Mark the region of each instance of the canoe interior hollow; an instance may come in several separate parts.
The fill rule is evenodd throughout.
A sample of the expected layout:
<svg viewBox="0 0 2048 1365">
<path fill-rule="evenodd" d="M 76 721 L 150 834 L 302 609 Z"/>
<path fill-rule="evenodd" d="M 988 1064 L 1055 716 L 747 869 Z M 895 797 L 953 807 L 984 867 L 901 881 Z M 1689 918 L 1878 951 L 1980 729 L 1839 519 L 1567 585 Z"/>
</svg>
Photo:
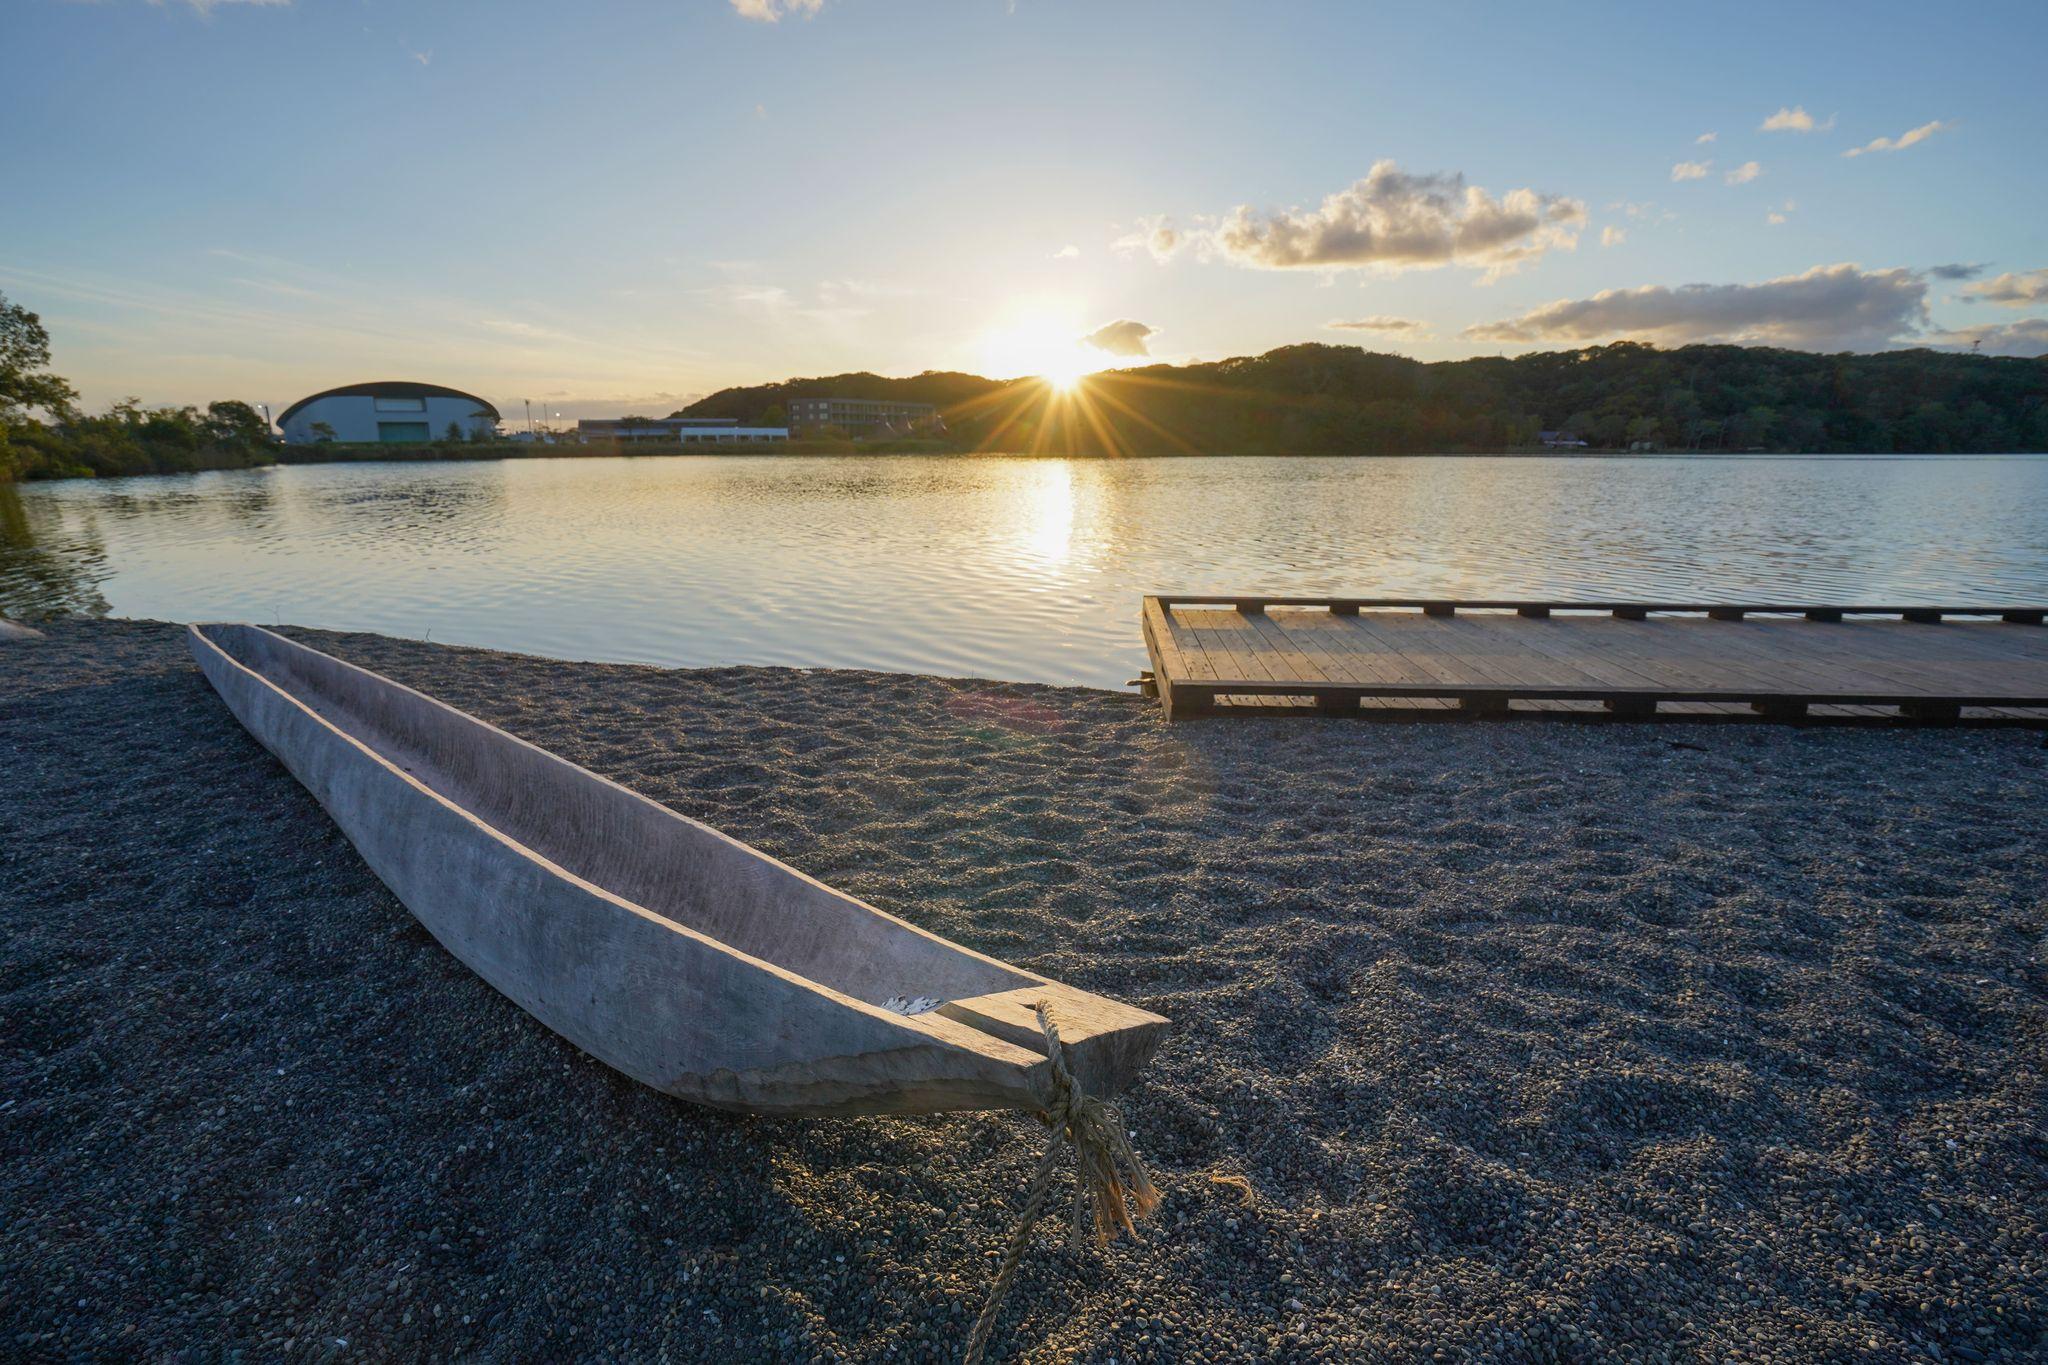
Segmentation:
<svg viewBox="0 0 2048 1365">
<path fill-rule="evenodd" d="M 1040 980 L 915 928 L 832 889 L 718 832 L 429 697 L 255 626 L 211 625 L 197 628 L 203 638 L 436 795 L 563 871 L 644 910 L 844 995 L 878 1006 L 898 996 L 959 1000 L 1034 985 Z"/>
</svg>

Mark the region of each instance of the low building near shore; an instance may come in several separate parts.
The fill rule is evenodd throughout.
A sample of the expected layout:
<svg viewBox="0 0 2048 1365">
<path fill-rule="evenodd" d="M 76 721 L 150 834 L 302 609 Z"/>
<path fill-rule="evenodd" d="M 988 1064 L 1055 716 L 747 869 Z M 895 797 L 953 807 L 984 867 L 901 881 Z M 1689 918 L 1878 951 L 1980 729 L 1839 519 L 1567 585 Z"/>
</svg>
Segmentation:
<svg viewBox="0 0 2048 1365">
<path fill-rule="evenodd" d="M 495 437 L 500 417 L 498 410 L 483 398 L 444 386 L 408 381 L 374 381 L 333 388 L 296 401 L 282 412 L 276 421 L 286 443 L 300 445 L 324 442 L 422 444 L 448 436 L 451 426 L 466 440 Z"/>
<path fill-rule="evenodd" d="M 575 439 L 580 443 L 635 443 L 655 441 L 689 444 L 786 442 L 790 436 L 788 427 L 743 426 L 733 417 L 671 417 L 658 419 L 629 417 L 618 419 L 584 419 L 578 421 Z"/>
</svg>

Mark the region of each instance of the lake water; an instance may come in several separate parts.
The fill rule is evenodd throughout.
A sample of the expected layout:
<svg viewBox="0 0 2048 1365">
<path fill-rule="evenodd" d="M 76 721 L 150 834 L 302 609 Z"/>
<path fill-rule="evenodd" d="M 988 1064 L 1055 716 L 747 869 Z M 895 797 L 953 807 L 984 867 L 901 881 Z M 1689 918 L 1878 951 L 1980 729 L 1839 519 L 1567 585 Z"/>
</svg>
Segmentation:
<svg viewBox="0 0 2048 1365">
<path fill-rule="evenodd" d="M 32 616 L 52 607 L 129 617 L 248 620 L 367 630 L 571 658 L 687 665 L 758 663 L 852 667 L 1118 687 L 1144 665 L 1137 610 L 1145 591 L 1776 600 L 1967 605 L 2048 602 L 2048 457 L 1451 458 L 1062 460 L 1008 457 L 781 457 L 520 460 L 461 464 L 359 464 L 0 488 L 0 612 Z"/>
</svg>

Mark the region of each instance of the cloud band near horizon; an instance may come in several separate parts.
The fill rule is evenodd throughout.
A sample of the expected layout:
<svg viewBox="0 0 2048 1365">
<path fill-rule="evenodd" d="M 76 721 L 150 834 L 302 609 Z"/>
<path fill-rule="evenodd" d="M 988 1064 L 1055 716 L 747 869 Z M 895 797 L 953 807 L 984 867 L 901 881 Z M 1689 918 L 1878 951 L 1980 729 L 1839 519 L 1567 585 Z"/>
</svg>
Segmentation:
<svg viewBox="0 0 2048 1365">
<path fill-rule="evenodd" d="M 1820 349 L 1876 350 L 1924 330 L 1927 324 L 1927 285 L 1923 273 L 1900 268 L 1867 271 L 1852 263 L 1839 263 L 1753 284 L 1698 284 L 1603 290 L 1589 298 L 1555 301 L 1509 319 L 1467 327 L 1462 333 L 1467 339 L 1512 344 L 1582 344 L 1618 337 L 1674 344 L 1717 341 Z"/>
</svg>

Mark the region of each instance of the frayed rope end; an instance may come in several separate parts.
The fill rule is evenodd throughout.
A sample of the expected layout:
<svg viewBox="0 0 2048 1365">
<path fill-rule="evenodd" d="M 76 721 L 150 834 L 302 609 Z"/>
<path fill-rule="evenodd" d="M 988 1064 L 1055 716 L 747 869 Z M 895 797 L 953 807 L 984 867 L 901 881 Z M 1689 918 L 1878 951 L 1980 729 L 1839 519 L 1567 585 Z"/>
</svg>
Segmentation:
<svg viewBox="0 0 2048 1365">
<path fill-rule="evenodd" d="M 1016 1274 L 1032 1230 L 1043 1210 L 1061 1142 L 1071 1143 L 1075 1150 L 1077 1183 L 1071 1244 L 1078 1251 L 1090 1237 L 1097 1246 L 1105 1245 L 1119 1230 L 1137 1236 L 1135 1222 L 1157 1209 L 1161 1197 L 1129 1140 L 1120 1112 L 1114 1106 L 1085 1094 L 1068 1068 L 1061 1039 L 1043 1001 L 1034 1007 L 1046 1044 L 1051 1080 L 1050 1104 L 1040 1117 L 1052 1131 L 986 1302 L 971 1331 L 964 1359 L 965 1365 L 980 1365 L 1000 1306 Z"/>
<path fill-rule="evenodd" d="M 1135 1222 L 1156 1210 L 1161 1197 L 1129 1140 L 1120 1111 L 1112 1104 L 1085 1094 L 1067 1066 L 1063 1045 L 1046 1006 L 1042 1001 L 1034 1008 L 1046 1041 L 1053 1086 L 1052 1105 L 1046 1118 L 1074 1147 L 1078 1184 L 1073 1240 L 1078 1246 L 1086 1236 L 1103 1246 L 1120 1231 L 1137 1236 Z"/>
</svg>

